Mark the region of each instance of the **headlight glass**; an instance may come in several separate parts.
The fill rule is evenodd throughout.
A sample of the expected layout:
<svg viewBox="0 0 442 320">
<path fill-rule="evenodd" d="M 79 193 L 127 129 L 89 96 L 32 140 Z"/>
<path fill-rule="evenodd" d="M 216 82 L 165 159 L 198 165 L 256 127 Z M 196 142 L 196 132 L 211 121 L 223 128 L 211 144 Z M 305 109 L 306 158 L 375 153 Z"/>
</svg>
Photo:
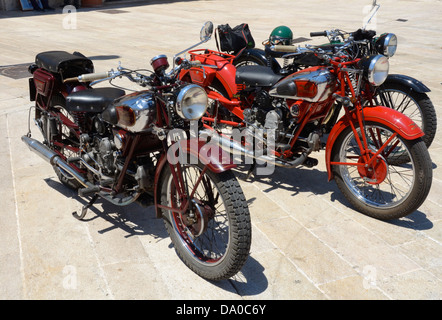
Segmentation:
<svg viewBox="0 0 442 320">
<path fill-rule="evenodd" d="M 388 75 L 389 67 L 389 62 L 387 57 L 382 55 L 371 56 L 367 69 L 367 73 L 368 79 L 371 84 L 375 86 L 378 86 L 382 84 L 386 79 Z"/>
<path fill-rule="evenodd" d="M 392 57 L 395 53 L 397 48 L 397 39 L 396 35 L 392 33 L 388 33 L 381 36 L 376 42 L 376 48 L 379 53 L 384 55 L 388 57 Z"/>
<path fill-rule="evenodd" d="M 178 95 L 176 103 L 176 111 L 178 115 L 184 119 L 189 120 L 197 120 L 201 118 L 205 113 L 207 108 L 208 102 L 208 98 L 207 94 L 203 88 L 197 85 L 191 84 L 193 85 L 188 85 L 182 89 Z"/>
</svg>

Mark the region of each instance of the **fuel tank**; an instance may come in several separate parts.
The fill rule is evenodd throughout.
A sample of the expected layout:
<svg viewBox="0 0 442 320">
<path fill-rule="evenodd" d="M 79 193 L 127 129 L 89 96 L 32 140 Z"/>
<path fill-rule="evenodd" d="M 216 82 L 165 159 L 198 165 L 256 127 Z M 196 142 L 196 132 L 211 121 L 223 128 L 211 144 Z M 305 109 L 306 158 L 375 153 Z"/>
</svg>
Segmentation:
<svg viewBox="0 0 442 320">
<path fill-rule="evenodd" d="M 103 111 L 102 116 L 103 120 L 131 132 L 142 132 L 148 129 L 151 124 L 156 121 L 156 107 L 155 100 L 151 92 L 145 91 L 135 92 L 121 97 L 115 100 L 107 109 Z"/>
<path fill-rule="evenodd" d="M 334 91 L 336 83 L 336 77 L 325 67 L 318 66 L 314 67 L 308 68 L 290 75 L 279 81 L 276 85 L 272 87 L 269 93 L 271 96 L 297 100 L 302 100 L 312 102 L 321 102 L 326 100 Z"/>
</svg>

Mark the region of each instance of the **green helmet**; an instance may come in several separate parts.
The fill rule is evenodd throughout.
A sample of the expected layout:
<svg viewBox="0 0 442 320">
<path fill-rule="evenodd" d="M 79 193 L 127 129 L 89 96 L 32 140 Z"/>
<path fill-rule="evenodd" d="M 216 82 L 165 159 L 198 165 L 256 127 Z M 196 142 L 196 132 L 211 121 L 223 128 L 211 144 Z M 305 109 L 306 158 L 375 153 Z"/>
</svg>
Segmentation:
<svg viewBox="0 0 442 320">
<path fill-rule="evenodd" d="M 273 30 L 270 35 L 269 40 L 272 45 L 277 45 L 279 44 L 284 45 L 288 45 L 292 44 L 293 34 L 290 28 L 286 26 L 279 26 L 274 29 Z"/>
</svg>

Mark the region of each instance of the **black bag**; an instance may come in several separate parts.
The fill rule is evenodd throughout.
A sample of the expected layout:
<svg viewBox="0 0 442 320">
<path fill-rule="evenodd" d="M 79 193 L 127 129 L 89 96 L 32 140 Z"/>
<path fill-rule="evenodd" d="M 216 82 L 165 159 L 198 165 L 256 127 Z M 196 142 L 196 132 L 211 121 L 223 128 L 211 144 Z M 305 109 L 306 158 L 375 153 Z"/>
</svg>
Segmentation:
<svg viewBox="0 0 442 320">
<path fill-rule="evenodd" d="M 255 44 L 254 40 L 249 29 L 248 24 L 242 23 L 232 29 L 228 24 L 218 26 L 217 31 L 219 39 L 219 46 L 217 38 L 217 44 L 218 50 L 225 52 L 232 52 L 236 53 L 243 49 L 250 48 L 254 48 Z"/>
</svg>

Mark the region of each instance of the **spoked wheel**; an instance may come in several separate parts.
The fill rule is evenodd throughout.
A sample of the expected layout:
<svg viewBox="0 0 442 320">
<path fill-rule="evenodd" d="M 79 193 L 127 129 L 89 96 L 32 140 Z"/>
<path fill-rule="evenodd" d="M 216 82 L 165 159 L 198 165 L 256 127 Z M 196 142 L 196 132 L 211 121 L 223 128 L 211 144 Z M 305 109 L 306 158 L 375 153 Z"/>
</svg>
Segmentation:
<svg viewBox="0 0 442 320">
<path fill-rule="evenodd" d="M 243 66 L 252 65 L 261 65 L 265 66 L 266 65 L 265 61 L 264 61 L 253 56 L 240 56 L 234 60 L 234 64 L 236 68 Z"/>
<path fill-rule="evenodd" d="M 248 258 L 251 242 L 251 225 L 248 207 L 240 185 L 231 171 L 215 174 L 208 170 L 203 170 L 204 166 L 200 163 L 196 165 L 181 165 L 181 169 L 186 193 L 185 198 L 193 192 L 193 196 L 188 203 L 188 209 L 182 214 L 172 210 L 162 209 L 165 224 L 178 255 L 189 268 L 201 277 L 210 280 L 220 280 L 230 278 L 240 270 Z M 180 198 L 170 167 L 168 166 L 163 172 L 161 180 L 161 204 L 170 208 L 178 209 L 184 204 L 182 195 Z"/>
<path fill-rule="evenodd" d="M 379 100 L 380 104 L 396 110 L 406 115 L 418 125 L 425 134 L 426 135 L 422 137 L 428 149 L 434 139 L 437 127 L 437 119 L 435 109 L 429 97 L 424 93 L 415 92 L 410 88 L 400 84 L 390 83 L 387 80 L 377 91 L 377 97 Z"/>
<path fill-rule="evenodd" d="M 403 217 L 415 211 L 425 200 L 429 192 L 432 181 L 432 163 L 427 149 L 424 142 L 420 138 L 410 141 L 404 139 L 390 129 L 380 124 L 367 122 L 365 129 L 369 146 L 369 150 L 366 154 L 362 154 L 354 134 L 350 127 L 346 129 L 341 133 L 334 146 L 332 157 L 333 170 L 338 187 L 353 206 L 359 211 L 369 216 L 383 220 L 395 219 Z M 394 159 L 396 152 L 407 155 L 410 161 L 406 163 L 398 164 L 388 159 Z M 360 136 L 361 136 L 359 127 L 358 130 Z"/>
<path fill-rule="evenodd" d="M 69 158 L 73 158 L 79 156 L 79 141 L 77 136 L 72 128 L 74 124 L 74 119 L 65 108 L 65 99 L 59 96 L 54 96 L 51 100 L 50 106 L 52 111 L 52 120 L 55 125 L 48 125 L 48 119 L 44 120 L 46 124 L 44 129 L 46 132 L 46 138 L 49 143 L 49 148 L 55 151 L 65 160 Z M 75 190 L 82 186 L 82 185 L 67 173 L 62 171 L 59 167 L 55 166 L 54 169 L 60 181 L 66 186 Z M 66 125 L 68 122 L 71 126 Z"/>
</svg>

